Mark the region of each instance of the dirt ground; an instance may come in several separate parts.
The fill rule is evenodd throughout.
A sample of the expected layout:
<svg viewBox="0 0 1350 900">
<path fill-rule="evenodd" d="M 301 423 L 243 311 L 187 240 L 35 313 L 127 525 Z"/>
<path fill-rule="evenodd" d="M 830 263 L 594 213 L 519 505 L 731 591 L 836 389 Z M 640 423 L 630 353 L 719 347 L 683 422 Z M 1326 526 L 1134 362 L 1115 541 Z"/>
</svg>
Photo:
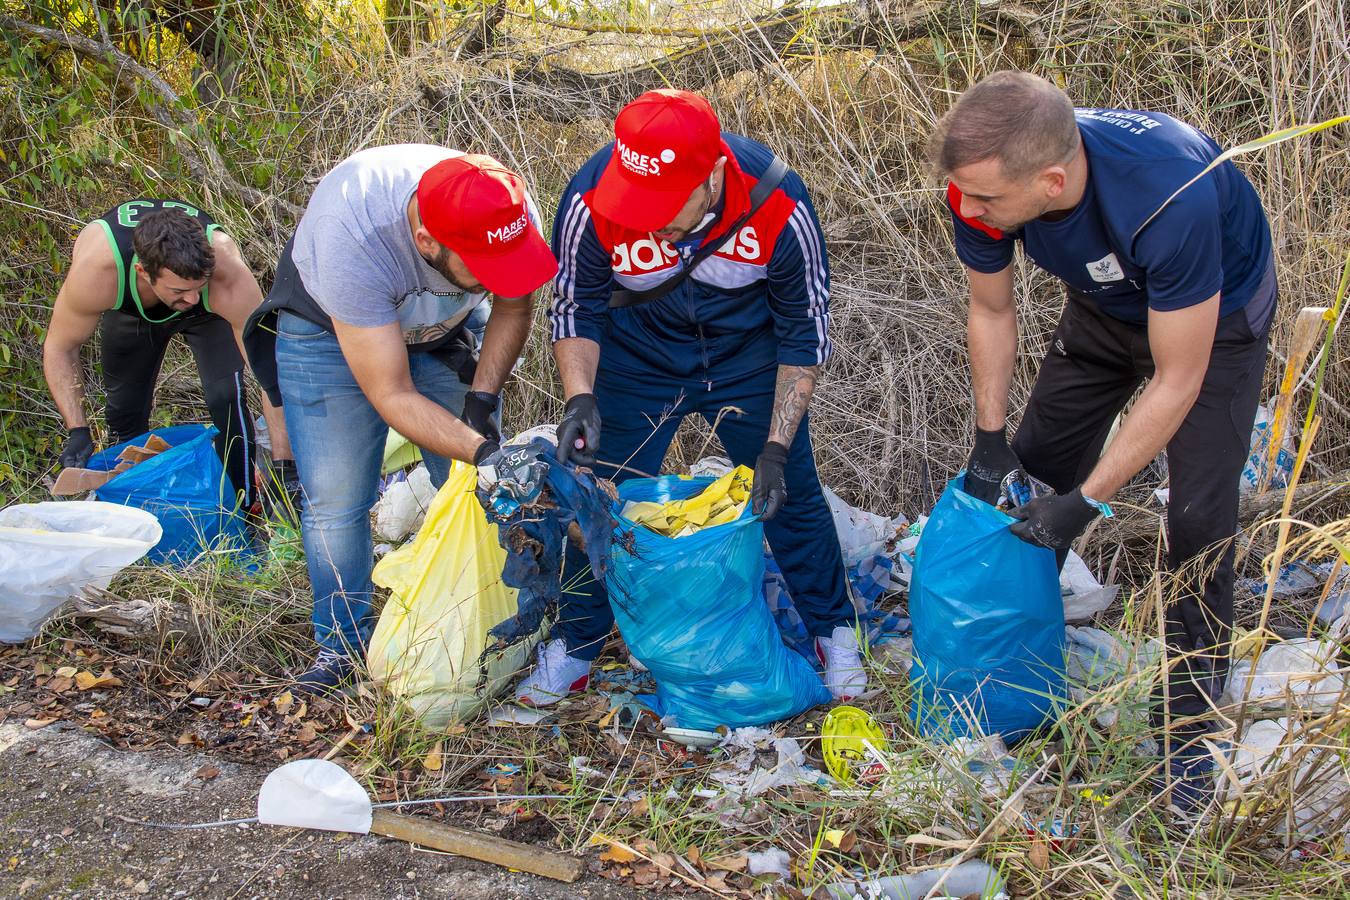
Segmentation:
<svg viewBox="0 0 1350 900">
<path fill-rule="evenodd" d="M 254 816 L 257 791 L 268 770 L 194 752 L 118 750 L 91 734 L 58 723 L 35 730 L 15 721 L 0 723 L 0 897 L 130 898 L 134 897 L 213 898 L 409 898 L 434 897 L 493 900 L 514 898 L 622 900 L 643 895 L 635 890 L 590 876 L 570 886 L 456 857 L 417 850 L 408 845 L 382 838 L 251 825 L 195 830 L 160 830 L 125 820 L 188 823 Z M 205 765 L 221 770 L 205 781 L 199 774 Z"/>
</svg>

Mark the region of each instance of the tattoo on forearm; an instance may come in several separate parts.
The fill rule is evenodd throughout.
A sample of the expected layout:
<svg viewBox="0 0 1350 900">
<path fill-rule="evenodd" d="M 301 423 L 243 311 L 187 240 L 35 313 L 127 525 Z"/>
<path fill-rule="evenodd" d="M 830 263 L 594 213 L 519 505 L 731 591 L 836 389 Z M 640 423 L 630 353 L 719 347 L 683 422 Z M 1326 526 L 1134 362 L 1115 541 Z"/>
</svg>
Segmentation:
<svg viewBox="0 0 1350 900">
<path fill-rule="evenodd" d="M 779 365 L 773 415 L 769 435 L 769 439 L 791 447 L 798 427 L 806 411 L 821 370 L 820 365 L 811 367 Z"/>
</svg>

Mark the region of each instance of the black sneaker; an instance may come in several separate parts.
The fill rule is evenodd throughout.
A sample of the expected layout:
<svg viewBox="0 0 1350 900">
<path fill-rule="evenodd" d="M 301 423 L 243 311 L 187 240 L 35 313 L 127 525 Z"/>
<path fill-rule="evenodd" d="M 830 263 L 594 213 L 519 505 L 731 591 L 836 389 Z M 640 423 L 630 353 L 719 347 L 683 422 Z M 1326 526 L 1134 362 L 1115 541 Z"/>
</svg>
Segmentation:
<svg viewBox="0 0 1350 900">
<path fill-rule="evenodd" d="M 1215 760 L 1204 744 L 1199 741 L 1174 747 L 1167 762 L 1168 770 L 1165 778 L 1160 772 L 1151 780 L 1155 795 L 1170 791 L 1167 803 L 1183 816 L 1189 818 L 1198 818 L 1215 799 Z"/>
<path fill-rule="evenodd" d="M 302 693 L 318 696 L 330 695 L 338 692 L 352 681 L 355 673 L 355 665 L 349 657 L 329 650 L 321 650 L 310 667 L 295 680 L 293 687 Z"/>
</svg>

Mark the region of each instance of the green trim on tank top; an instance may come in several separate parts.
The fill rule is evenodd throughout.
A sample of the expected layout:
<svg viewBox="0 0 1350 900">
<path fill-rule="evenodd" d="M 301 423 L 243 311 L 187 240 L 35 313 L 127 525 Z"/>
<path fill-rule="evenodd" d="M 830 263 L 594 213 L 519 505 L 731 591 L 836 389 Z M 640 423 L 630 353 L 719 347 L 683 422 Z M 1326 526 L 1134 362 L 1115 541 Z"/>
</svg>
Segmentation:
<svg viewBox="0 0 1350 900">
<path fill-rule="evenodd" d="M 161 324 L 166 323 L 185 314 L 181 311 L 171 311 L 170 315 L 161 319 L 153 319 L 147 314 L 141 301 L 136 278 L 134 277 L 135 267 L 139 260 L 138 254 L 133 253 L 131 270 L 133 277 L 123 281 L 130 284 L 132 297 L 141 316 L 147 321 L 153 324 Z M 202 288 L 201 308 L 208 314 L 212 313 L 209 302 L 209 278 Z M 205 228 L 208 244 L 211 244 L 215 231 L 221 227 L 213 223 Z"/>
</svg>

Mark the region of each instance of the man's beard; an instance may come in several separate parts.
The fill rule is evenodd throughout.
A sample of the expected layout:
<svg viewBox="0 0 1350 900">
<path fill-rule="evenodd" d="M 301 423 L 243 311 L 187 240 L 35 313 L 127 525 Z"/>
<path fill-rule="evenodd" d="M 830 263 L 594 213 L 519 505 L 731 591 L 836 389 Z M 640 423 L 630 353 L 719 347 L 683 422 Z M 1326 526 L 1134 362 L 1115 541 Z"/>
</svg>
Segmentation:
<svg viewBox="0 0 1350 900">
<path fill-rule="evenodd" d="M 429 259 L 423 257 L 438 273 L 453 285 L 462 291 L 469 292 L 477 292 L 483 290 L 481 285 L 464 285 L 452 272 L 450 266 L 450 250 L 443 245 L 439 245 L 435 258 Z"/>
</svg>

